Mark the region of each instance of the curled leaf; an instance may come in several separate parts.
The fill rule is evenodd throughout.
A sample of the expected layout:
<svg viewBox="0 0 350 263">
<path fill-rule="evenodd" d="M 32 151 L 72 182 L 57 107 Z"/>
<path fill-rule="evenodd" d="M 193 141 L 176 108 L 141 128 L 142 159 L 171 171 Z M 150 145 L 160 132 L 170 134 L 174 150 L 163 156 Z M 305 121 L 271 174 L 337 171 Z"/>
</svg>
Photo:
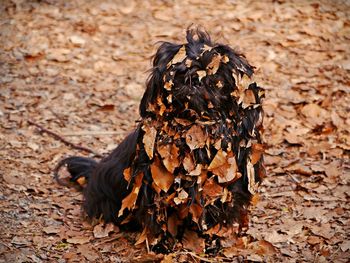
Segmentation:
<svg viewBox="0 0 350 263">
<path fill-rule="evenodd" d="M 218 182 L 221 183 L 229 182 L 237 178 L 239 178 L 240 174 L 238 173 L 238 169 L 235 157 L 234 157 L 232 152 L 227 153 L 223 151 L 220 149 L 216 154 L 209 166 L 207 171 L 211 171 L 214 174 L 218 176 Z"/>
<path fill-rule="evenodd" d="M 143 137 L 143 142 L 145 150 L 149 158 L 151 159 L 153 158 L 154 146 L 155 141 L 157 133 L 157 131 L 153 126 L 149 125 L 145 124 L 147 125 L 143 125 L 142 128 L 145 132 L 144 136 Z"/>
<path fill-rule="evenodd" d="M 138 195 L 141 185 L 143 177 L 144 174 L 141 171 L 140 173 L 136 175 L 134 184 L 131 193 L 122 200 L 122 205 L 118 213 L 118 217 L 120 217 L 123 213 L 125 209 L 133 210 L 131 209 L 135 206 Z"/>
<path fill-rule="evenodd" d="M 165 192 L 167 192 L 170 188 L 174 181 L 174 175 L 167 170 L 163 165 L 158 158 L 155 158 L 154 162 L 150 165 L 152 177 L 154 182 L 159 188 Z"/>
<path fill-rule="evenodd" d="M 248 161 L 247 165 L 246 165 L 248 181 L 248 191 L 252 194 L 254 195 L 257 191 L 258 185 L 255 180 L 255 172 L 254 167 L 250 161 Z"/>
</svg>

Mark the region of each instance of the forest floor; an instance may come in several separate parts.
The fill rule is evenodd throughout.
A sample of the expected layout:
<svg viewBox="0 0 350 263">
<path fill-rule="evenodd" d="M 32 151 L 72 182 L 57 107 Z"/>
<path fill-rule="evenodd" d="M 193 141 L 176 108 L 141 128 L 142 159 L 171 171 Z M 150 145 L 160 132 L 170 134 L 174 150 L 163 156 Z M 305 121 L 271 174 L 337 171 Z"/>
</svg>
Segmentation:
<svg viewBox="0 0 350 263">
<path fill-rule="evenodd" d="M 140 0 L 96 1 L 75 0 L 71 1 L 47 1 L 3 0 L 0 6 L 0 247 L 0 262 L 149 262 L 153 261 L 198 262 L 238 261 L 243 259 L 228 249 L 216 258 L 179 249 L 169 256 L 148 254 L 144 246 L 133 246 L 139 233 L 126 233 L 113 226 L 93 225 L 87 221 L 81 211 L 82 194 L 76 189 L 58 185 L 53 179 L 52 170 L 61 158 L 71 155 L 85 155 L 82 151 L 70 147 L 32 124 L 38 124 L 58 134 L 67 141 L 93 149 L 103 155 L 114 149 L 127 133 L 136 126 L 135 121 L 139 119 L 138 106 L 150 66 L 150 58 L 154 54 L 158 41 L 184 42 L 186 28 L 192 24 L 201 25 L 211 33 L 213 39 L 238 48 L 256 68 L 256 81 L 267 90 L 265 102 L 264 139 L 267 145 L 266 156 L 267 175 L 260 190 L 260 201 L 251 210 L 249 234 L 258 240 L 267 240 L 277 249 L 276 255 L 267 256 L 257 251 L 246 256 L 250 261 L 311 262 L 349 262 L 350 254 L 350 132 L 350 3 L 346 1 L 223 1 L 205 1 L 195 0 L 173 1 Z"/>
</svg>

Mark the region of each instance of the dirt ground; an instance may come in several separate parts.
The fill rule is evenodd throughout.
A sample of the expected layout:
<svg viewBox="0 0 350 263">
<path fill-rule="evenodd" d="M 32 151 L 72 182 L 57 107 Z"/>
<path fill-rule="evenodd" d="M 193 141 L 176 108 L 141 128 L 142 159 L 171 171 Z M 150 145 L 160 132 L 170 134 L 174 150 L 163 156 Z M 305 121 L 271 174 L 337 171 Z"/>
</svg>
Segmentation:
<svg viewBox="0 0 350 263">
<path fill-rule="evenodd" d="M 52 170 L 61 158 L 71 155 L 89 155 L 84 152 L 69 146 L 51 135 L 41 131 L 34 123 L 52 131 L 73 144 L 88 147 L 101 154 L 106 154 L 116 146 L 139 119 L 138 106 L 150 66 L 150 59 L 156 48 L 157 41 L 184 41 L 185 29 L 192 24 L 200 25 L 207 29 L 215 40 L 229 44 L 243 52 L 256 68 L 256 81 L 268 91 L 265 102 L 265 131 L 267 176 L 260 190 L 260 200 L 252 210 L 249 234 L 259 240 L 266 240 L 275 246 L 278 251 L 274 256 L 257 251 L 244 257 L 250 261 L 287 262 L 350 262 L 350 163 L 349 159 L 350 143 L 349 129 L 350 91 L 350 1 L 239 1 L 233 0 L 203 1 L 195 0 L 173 1 L 140 0 L 90 1 L 53 1 L 2 0 L 0 6 L 0 207 L 0 262 L 147 262 L 164 260 L 164 262 L 195 262 L 242 261 L 229 248 L 216 257 L 209 257 L 180 249 L 169 256 L 148 254 L 144 246 L 134 247 L 138 233 L 126 233 L 113 226 L 93 225 L 85 219 L 80 208 L 82 197 L 78 190 L 58 185 L 53 179 Z"/>
</svg>

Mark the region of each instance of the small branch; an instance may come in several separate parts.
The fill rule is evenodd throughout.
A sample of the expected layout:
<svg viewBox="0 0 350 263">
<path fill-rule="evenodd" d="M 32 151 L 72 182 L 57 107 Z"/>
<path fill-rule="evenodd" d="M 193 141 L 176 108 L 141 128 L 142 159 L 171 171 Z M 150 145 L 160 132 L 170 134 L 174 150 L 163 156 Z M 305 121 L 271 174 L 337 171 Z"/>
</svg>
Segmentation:
<svg viewBox="0 0 350 263">
<path fill-rule="evenodd" d="M 63 138 L 63 137 L 56 133 L 34 122 L 30 120 L 28 120 L 28 123 L 31 125 L 36 126 L 39 130 L 40 132 L 44 132 L 56 139 L 71 147 L 75 149 L 90 153 L 94 154 L 97 157 L 103 157 L 102 155 L 89 148 L 77 145 Z"/>
</svg>

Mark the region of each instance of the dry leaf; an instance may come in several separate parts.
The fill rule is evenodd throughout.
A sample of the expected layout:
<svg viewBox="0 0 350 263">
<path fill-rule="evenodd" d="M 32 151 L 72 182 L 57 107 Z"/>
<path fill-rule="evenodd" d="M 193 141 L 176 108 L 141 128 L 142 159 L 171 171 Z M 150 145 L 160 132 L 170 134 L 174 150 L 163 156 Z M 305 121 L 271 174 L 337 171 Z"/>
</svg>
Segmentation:
<svg viewBox="0 0 350 263">
<path fill-rule="evenodd" d="M 179 149 L 173 142 L 172 144 L 162 145 L 158 146 L 157 150 L 159 154 L 162 158 L 162 161 L 167 170 L 171 173 L 173 173 L 176 168 L 179 167 L 180 163 L 179 158 Z"/>
<path fill-rule="evenodd" d="M 126 209 L 133 210 L 131 209 L 135 206 L 139 191 L 142 183 L 143 175 L 144 175 L 142 171 L 135 176 L 135 179 L 132 191 L 131 192 L 131 193 L 122 200 L 122 205 L 118 213 L 118 217 L 119 217 L 124 213 L 122 212 Z"/>
<path fill-rule="evenodd" d="M 85 244 L 89 242 L 90 242 L 91 237 L 90 239 L 90 237 L 82 236 L 76 236 L 78 237 L 67 238 L 67 242 L 71 244 Z"/>
<path fill-rule="evenodd" d="M 175 204 L 178 205 L 182 203 L 185 203 L 186 202 L 188 197 L 188 194 L 183 188 L 174 199 Z"/>
<path fill-rule="evenodd" d="M 190 148 L 192 150 L 199 148 L 201 148 L 205 146 L 206 136 L 201 126 L 198 125 L 194 125 L 187 131 L 186 136 L 186 142 L 187 144 Z"/>
<path fill-rule="evenodd" d="M 202 81 L 200 80 L 206 76 L 206 71 L 204 70 L 199 70 L 195 73 L 197 73 L 199 81 Z"/>
<path fill-rule="evenodd" d="M 172 80 L 171 80 L 167 82 L 165 82 L 164 87 L 166 90 L 170 91 L 174 84 Z"/>
<path fill-rule="evenodd" d="M 185 230 L 185 231 L 182 242 L 184 248 L 199 253 L 203 253 L 204 251 L 205 246 L 205 242 L 203 238 L 200 238 L 196 232 L 188 230 Z"/>
<path fill-rule="evenodd" d="M 159 188 L 165 192 L 167 192 L 170 188 L 172 185 L 174 181 L 174 175 L 171 173 L 167 171 L 167 170 L 162 164 L 158 158 L 155 158 L 154 162 L 150 165 L 152 177 L 154 182 Z"/>
<path fill-rule="evenodd" d="M 252 165 L 254 165 L 260 160 L 262 155 L 264 152 L 264 146 L 263 144 L 253 143 L 251 149 L 251 155 L 250 157 Z"/>
<path fill-rule="evenodd" d="M 146 241 L 148 233 L 148 231 L 147 227 L 145 227 L 139 237 L 135 244 L 135 246 L 139 245 Z"/>
<path fill-rule="evenodd" d="M 131 168 L 129 167 L 130 168 L 126 168 L 123 173 L 124 178 L 129 184 L 130 182 L 132 177 L 131 176 Z"/>
<path fill-rule="evenodd" d="M 186 57 L 186 50 L 185 46 L 182 46 L 172 59 L 168 64 L 167 66 L 168 68 L 172 65 L 182 62 Z"/>
<path fill-rule="evenodd" d="M 110 233 L 114 231 L 114 225 L 113 223 L 109 223 L 105 225 L 104 223 L 100 223 L 94 227 L 93 232 L 95 238 L 101 238 L 108 237 Z"/>
<path fill-rule="evenodd" d="M 258 187 L 258 183 L 256 183 L 255 178 L 255 172 L 254 167 L 250 161 L 248 161 L 246 167 L 247 171 L 248 183 L 248 188 L 249 192 L 253 195 L 257 192 Z"/>
<path fill-rule="evenodd" d="M 143 137 L 143 141 L 145 150 L 149 158 L 151 159 L 153 158 L 154 146 L 155 141 L 157 133 L 157 131 L 153 126 L 147 125 L 145 125 L 141 127 L 145 132 L 144 136 Z"/>
<path fill-rule="evenodd" d="M 260 241 L 253 242 L 248 245 L 248 249 L 252 249 L 256 254 L 260 255 L 271 256 L 276 254 L 277 253 L 277 249 L 269 242 L 264 240 L 258 240 Z"/>
<path fill-rule="evenodd" d="M 221 183 L 229 182 L 236 178 L 237 179 L 239 178 L 238 169 L 235 157 L 234 157 L 232 152 L 227 153 L 223 151 L 220 149 L 216 154 L 209 166 L 207 171 L 211 171 L 214 174 L 218 176 L 218 182 Z"/>
<path fill-rule="evenodd" d="M 193 171 L 195 167 L 195 165 L 191 154 L 187 153 L 184 158 L 183 162 L 182 163 L 185 170 L 189 173 Z"/>
<path fill-rule="evenodd" d="M 198 222 L 201 216 L 203 211 L 203 207 L 198 204 L 194 203 L 193 202 L 189 209 L 189 211 L 192 215 L 192 219 L 194 222 L 198 224 Z"/>
<path fill-rule="evenodd" d="M 241 98 L 243 102 L 242 106 L 244 109 L 254 104 L 256 104 L 255 94 L 254 94 L 253 90 L 248 89 L 243 92 L 245 93 L 242 93 L 242 97 L 244 98 Z"/>
<path fill-rule="evenodd" d="M 211 61 L 207 66 L 206 68 L 208 75 L 211 75 L 216 74 L 216 73 L 220 66 L 221 60 L 222 58 L 220 54 L 215 54 L 217 55 L 214 55 Z"/>
<path fill-rule="evenodd" d="M 209 178 L 205 183 L 203 187 L 203 195 L 206 196 L 213 198 L 218 197 L 220 197 L 223 193 L 223 187 L 217 184 L 213 178 Z"/>
</svg>

